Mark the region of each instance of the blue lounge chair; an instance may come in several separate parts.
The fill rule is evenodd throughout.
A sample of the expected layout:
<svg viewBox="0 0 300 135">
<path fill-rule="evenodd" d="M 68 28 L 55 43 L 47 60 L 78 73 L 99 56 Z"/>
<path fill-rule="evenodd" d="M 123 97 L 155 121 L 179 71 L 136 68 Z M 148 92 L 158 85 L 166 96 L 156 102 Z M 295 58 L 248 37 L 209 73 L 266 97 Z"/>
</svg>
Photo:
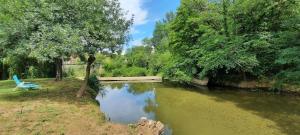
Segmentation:
<svg viewBox="0 0 300 135">
<path fill-rule="evenodd" d="M 39 85 L 29 82 L 21 82 L 15 74 L 13 77 L 13 79 L 15 82 L 17 86 L 17 88 L 26 89 L 24 90 L 33 89 L 38 89 L 41 87 Z"/>
</svg>

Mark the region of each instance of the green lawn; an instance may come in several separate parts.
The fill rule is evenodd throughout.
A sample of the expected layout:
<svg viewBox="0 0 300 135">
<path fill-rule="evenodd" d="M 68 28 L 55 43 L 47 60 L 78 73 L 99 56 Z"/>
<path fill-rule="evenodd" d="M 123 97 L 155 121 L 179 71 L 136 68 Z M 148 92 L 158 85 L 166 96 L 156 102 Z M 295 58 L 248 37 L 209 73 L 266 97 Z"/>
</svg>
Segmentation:
<svg viewBox="0 0 300 135">
<path fill-rule="evenodd" d="M 22 91 L 24 90 L 15 90 L 15 85 L 13 81 L 0 81 L 0 131 L 1 135 L 22 134 L 128 134 L 129 131 L 127 126 L 113 124 L 109 123 L 104 120 L 104 115 L 100 112 L 99 107 L 93 98 L 88 94 L 84 97 L 80 99 L 76 98 L 76 93 L 83 81 L 76 79 L 65 79 L 61 82 L 57 82 L 52 79 L 36 79 L 34 80 L 24 80 L 27 81 L 34 82 L 41 85 L 42 89 L 38 90 Z"/>
<path fill-rule="evenodd" d="M 12 93 L 14 88 L 16 85 L 13 81 L 1 81 L 0 84 L 0 94 L 8 93 Z"/>
</svg>

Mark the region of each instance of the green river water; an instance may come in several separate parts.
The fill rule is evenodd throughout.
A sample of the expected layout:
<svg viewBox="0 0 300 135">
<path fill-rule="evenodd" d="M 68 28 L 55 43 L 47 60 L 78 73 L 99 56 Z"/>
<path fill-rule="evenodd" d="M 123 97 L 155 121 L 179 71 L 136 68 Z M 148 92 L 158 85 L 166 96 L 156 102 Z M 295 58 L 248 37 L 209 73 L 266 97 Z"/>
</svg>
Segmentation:
<svg viewBox="0 0 300 135">
<path fill-rule="evenodd" d="M 137 83 L 135 84 L 106 84 L 97 97 L 100 104 L 100 109 L 106 116 L 112 122 L 128 124 L 137 122 L 140 117 L 145 117 L 163 122 L 167 126 L 165 134 L 180 135 L 300 135 L 300 97 L 278 95 L 276 94 L 259 91 L 242 90 L 230 88 L 208 88 L 182 87 L 160 83 Z"/>
</svg>

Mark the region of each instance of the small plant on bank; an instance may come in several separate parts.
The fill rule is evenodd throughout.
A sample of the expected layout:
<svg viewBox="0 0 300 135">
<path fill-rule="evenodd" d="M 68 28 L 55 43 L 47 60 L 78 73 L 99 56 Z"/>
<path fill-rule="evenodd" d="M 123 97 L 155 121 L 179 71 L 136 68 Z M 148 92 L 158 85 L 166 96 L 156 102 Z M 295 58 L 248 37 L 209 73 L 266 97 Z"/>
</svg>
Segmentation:
<svg viewBox="0 0 300 135">
<path fill-rule="evenodd" d="M 88 86 L 91 88 L 88 92 L 94 97 L 96 97 L 100 89 L 100 85 L 101 87 L 100 82 L 98 79 L 96 74 L 94 73 L 92 73 L 89 78 L 88 81 Z"/>
</svg>

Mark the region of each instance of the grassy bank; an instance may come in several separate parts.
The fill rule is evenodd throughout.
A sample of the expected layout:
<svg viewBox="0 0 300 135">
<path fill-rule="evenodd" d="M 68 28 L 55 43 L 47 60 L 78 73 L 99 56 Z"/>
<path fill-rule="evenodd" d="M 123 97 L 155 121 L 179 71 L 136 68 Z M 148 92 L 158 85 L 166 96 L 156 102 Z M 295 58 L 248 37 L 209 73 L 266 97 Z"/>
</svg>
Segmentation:
<svg viewBox="0 0 300 135">
<path fill-rule="evenodd" d="M 66 79 L 60 82 L 55 82 L 54 79 L 38 79 L 34 80 L 25 80 L 38 83 L 42 86 L 42 90 L 26 91 L 15 90 L 15 85 L 13 81 L 0 81 L 0 133 L 5 135 L 16 134 L 73 134 L 92 134 L 103 135 L 110 134 L 133 134 L 127 126 L 114 124 L 105 121 L 104 116 L 99 110 L 98 106 L 94 99 L 88 94 L 84 97 L 80 99 L 76 98 L 75 95 L 82 82 L 81 80 L 73 79 Z"/>
</svg>

